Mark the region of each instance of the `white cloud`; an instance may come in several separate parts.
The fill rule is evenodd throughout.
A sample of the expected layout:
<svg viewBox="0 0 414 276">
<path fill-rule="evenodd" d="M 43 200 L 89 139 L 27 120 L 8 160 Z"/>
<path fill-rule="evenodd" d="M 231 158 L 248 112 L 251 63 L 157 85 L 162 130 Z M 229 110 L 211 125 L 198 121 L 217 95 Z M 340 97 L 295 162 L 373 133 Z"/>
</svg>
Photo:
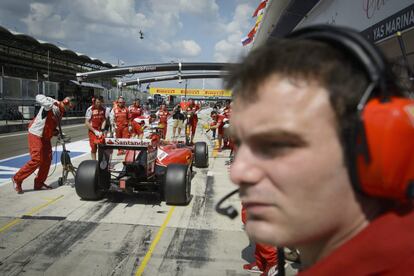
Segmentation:
<svg viewBox="0 0 414 276">
<path fill-rule="evenodd" d="M 198 1 L 190 0 L 180 0 L 179 3 L 182 11 L 184 12 L 188 12 L 196 14 L 199 14 L 214 15 L 218 12 L 219 8 L 215 0 L 196 0 Z"/>
<path fill-rule="evenodd" d="M 30 14 L 26 18 L 21 19 L 27 25 L 28 29 L 28 34 L 36 36 L 44 34 L 42 33 L 47 33 L 49 37 L 56 39 L 61 39 L 65 38 L 65 33 L 62 27 L 62 20 L 61 16 L 53 13 L 53 6 L 41 3 L 30 3 Z"/>
<path fill-rule="evenodd" d="M 241 39 L 247 34 L 246 27 L 251 25 L 250 20 L 253 7 L 248 4 L 239 4 L 236 8 L 232 21 L 223 28 L 226 34 L 226 38 L 221 40 L 215 44 L 214 51 L 214 57 L 216 61 L 225 62 L 234 62 L 243 54 L 247 52 L 246 48 L 241 45 Z"/>
<path fill-rule="evenodd" d="M 127 27 L 147 26 L 149 24 L 148 20 L 144 14 L 135 12 L 135 4 L 134 0 L 119 0 L 115 1 L 111 0 L 90 0 L 86 1 L 82 0 L 75 0 L 70 3 L 73 13 L 84 19 L 87 23 L 92 22 L 96 24 Z"/>
<path fill-rule="evenodd" d="M 176 48 L 178 51 L 177 52 L 181 53 L 183 56 L 192 57 L 199 55 L 201 51 L 201 47 L 193 40 L 183 40 L 181 41 L 180 41 L 175 44 Z"/>
<path fill-rule="evenodd" d="M 17 19 L 26 24 L 29 33 L 39 39 L 46 40 L 71 49 L 114 63 L 120 58 L 129 64 L 157 62 L 175 60 L 183 60 L 187 61 L 213 59 L 205 54 L 212 50 L 206 47 L 214 47 L 214 59 L 218 61 L 229 61 L 238 56 L 242 49 L 240 39 L 247 32 L 243 29 L 251 27 L 249 22 L 253 8 L 247 4 L 239 4 L 234 10 L 226 11 L 226 17 L 229 12 L 233 13 L 230 23 L 226 24 L 220 14 L 224 15 L 217 4 L 217 0 L 87 0 L 68 0 L 52 1 L 38 0 L 27 4 L 28 14 Z M 195 39 L 184 24 L 189 21 L 194 23 L 192 30 L 199 30 Z M 144 40 L 139 39 L 139 30 L 144 31 Z M 205 32 L 205 40 L 199 36 Z"/>
</svg>

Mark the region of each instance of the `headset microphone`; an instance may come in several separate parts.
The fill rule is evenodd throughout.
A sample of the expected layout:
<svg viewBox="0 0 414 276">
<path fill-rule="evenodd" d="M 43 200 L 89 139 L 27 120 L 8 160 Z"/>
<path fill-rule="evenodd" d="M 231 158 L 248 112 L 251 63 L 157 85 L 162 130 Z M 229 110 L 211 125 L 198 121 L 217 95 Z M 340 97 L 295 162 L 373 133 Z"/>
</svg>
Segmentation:
<svg viewBox="0 0 414 276">
<path fill-rule="evenodd" d="M 235 189 L 235 190 L 226 195 L 216 204 L 215 208 L 216 212 L 222 215 L 224 215 L 232 219 L 236 218 L 238 216 L 238 212 L 233 206 L 221 207 L 221 206 L 225 200 L 226 201 L 229 198 L 235 194 L 239 192 L 239 189 Z"/>
</svg>

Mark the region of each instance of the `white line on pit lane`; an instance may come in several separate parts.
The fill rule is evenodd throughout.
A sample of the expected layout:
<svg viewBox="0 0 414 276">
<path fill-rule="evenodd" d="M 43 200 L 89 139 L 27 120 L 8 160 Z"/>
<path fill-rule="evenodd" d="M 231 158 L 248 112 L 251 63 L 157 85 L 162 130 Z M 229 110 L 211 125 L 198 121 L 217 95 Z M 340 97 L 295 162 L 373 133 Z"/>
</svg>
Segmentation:
<svg viewBox="0 0 414 276">
<path fill-rule="evenodd" d="M 82 152 L 84 151 L 80 149 L 84 149 L 86 144 L 88 143 L 88 139 L 85 139 L 74 142 L 73 142 L 66 144 L 67 149 L 73 151 L 78 151 Z M 51 169 L 55 166 L 61 166 L 60 160 L 55 163 L 54 164 L 55 158 L 56 158 L 54 154 L 55 148 L 53 145 L 53 153 L 52 160 Z M 6 179 L 0 179 L 0 187 L 4 186 L 12 182 L 10 178 Z M 0 160 L 1 161 L 7 161 L 14 158 L 20 157 L 25 155 L 29 155 L 26 153 L 4 159 Z M 71 158 L 72 161 L 79 158 L 84 156 L 90 153 L 89 151 L 81 154 L 77 156 Z M 60 144 L 57 149 L 57 151 L 62 151 L 62 147 Z M 18 170 L 18 168 L 15 169 Z"/>
<path fill-rule="evenodd" d="M 23 132 L 16 133 L 14 134 L 2 135 L 1 134 L 0 139 L 3 138 L 19 136 L 23 135 L 27 135 L 28 133 L 27 131 L 23 131 Z M 77 127 L 84 125 L 85 124 L 75 124 L 77 125 L 66 126 L 62 126 L 63 131 L 65 129 L 67 129 Z"/>
</svg>

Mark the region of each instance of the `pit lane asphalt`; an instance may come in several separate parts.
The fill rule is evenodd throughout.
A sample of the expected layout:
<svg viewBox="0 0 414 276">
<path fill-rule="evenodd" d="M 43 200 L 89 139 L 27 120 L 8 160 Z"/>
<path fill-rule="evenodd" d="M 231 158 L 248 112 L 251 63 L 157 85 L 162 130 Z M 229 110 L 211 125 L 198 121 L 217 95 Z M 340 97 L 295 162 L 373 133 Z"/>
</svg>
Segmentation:
<svg viewBox="0 0 414 276">
<path fill-rule="evenodd" d="M 27 191 L 22 195 L 16 195 L 10 182 L 0 186 L 0 275 L 139 275 L 140 271 L 145 275 L 254 275 L 242 270 L 242 265 L 252 260 L 253 253 L 247 237 L 242 229 L 240 218 L 232 220 L 217 214 L 214 210 L 215 203 L 224 195 L 235 188 L 228 178 L 226 161 L 229 153 L 225 151 L 213 158 L 210 150 L 210 165 L 208 169 L 196 169 L 191 188 L 192 200 L 188 206 L 171 207 L 153 197 L 112 194 L 100 201 L 83 201 L 79 199 L 71 185 L 57 186 L 56 180 L 61 174 L 61 166 L 48 178 L 47 182 L 57 188 L 46 191 L 31 191 L 34 175 L 24 181 L 23 188 Z M 27 153 L 27 135 L 20 133 L 14 135 L 0 138 L 0 159 Z M 73 137 L 72 141 L 81 140 L 87 138 L 85 128 L 81 125 L 77 127 L 64 127 L 64 132 Z M 199 125 L 196 140 L 210 142 Z M 228 201 L 240 210 L 240 202 L 236 196 Z M 83 160 L 88 159 L 89 154 L 73 160 L 75 167 Z M 84 141 L 85 147 L 89 148 L 88 142 Z M 71 176 L 70 183 L 74 183 Z M 172 130 L 170 125 L 168 132 Z"/>
</svg>

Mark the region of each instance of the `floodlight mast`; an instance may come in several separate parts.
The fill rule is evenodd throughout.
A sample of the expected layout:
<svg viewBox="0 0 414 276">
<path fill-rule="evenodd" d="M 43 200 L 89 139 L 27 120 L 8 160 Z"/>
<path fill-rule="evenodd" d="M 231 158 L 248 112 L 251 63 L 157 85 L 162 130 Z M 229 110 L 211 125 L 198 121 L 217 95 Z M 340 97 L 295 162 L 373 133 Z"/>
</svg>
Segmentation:
<svg viewBox="0 0 414 276">
<path fill-rule="evenodd" d="M 82 81 L 88 79 L 98 78 L 103 77 L 113 77 L 120 76 L 128 74 L 134 74 L 155 72 L 170 71 L 195 71 L 199 70 L 210 71 L 221 71 L 228 70 L 229 67 L 236 65 L 231 63 L 185 63 L 180 62 L 176 63 L 167 63 L 155 64 L 137 65 L 121 67 L 109 69 L 87 72 L 81 73 L 77 73 L 76 76 L 78 81 Z"/>
</svg>

